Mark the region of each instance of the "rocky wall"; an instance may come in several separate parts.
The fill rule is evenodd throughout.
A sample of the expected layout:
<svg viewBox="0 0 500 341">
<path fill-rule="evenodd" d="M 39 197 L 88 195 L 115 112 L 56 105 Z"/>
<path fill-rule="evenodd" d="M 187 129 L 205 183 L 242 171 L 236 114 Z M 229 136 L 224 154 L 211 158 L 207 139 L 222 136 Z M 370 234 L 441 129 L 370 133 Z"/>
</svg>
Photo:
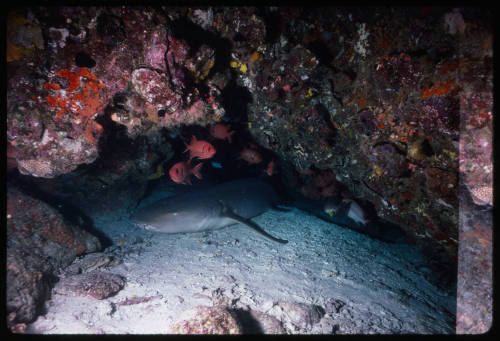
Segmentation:
<svg viewBox="0 0 500 341">
<path fill-rule="evenodd" d="M 46 191 L 57 195 L 82 189 L 76 200 L 81 207 L 106 209 L 107 203 L 129 208 L 144 192 L 148 177 L 174 154 L 169 141 L 183 134 L 183 129 L 195 126 L 200 130 L 220 121 L 231 123 L 239 136 L 248 135 L 275 158 L 291 196 L 297 193 L 312 199 L 354 198 L 371 206 L 379 218 L 403 227 L 410 243 L 417 243 L 443 277 L 436 280 L 446 286 L 455 281 L 458 255 L 460 201 L 471 200 L 469 211 L 492 210 L 493 202 L 492 136 L 493 132 L 493 48 L 492 11 L 479 8 L 411 7 L 384 8 L 286 7 L 118 7 L 44 7 L 16 8 L 7 14 L 7 170 L 40 179 L 35 182 Z M 485 236 L 491 236 L 491 226 L 484 223 Z M 128 196 L 126 204 L 113 199 Z M 458 191 L 461 180 L 464 191 Z M 123 189 L 132 182 L 131 190 Z"/>
</svg>

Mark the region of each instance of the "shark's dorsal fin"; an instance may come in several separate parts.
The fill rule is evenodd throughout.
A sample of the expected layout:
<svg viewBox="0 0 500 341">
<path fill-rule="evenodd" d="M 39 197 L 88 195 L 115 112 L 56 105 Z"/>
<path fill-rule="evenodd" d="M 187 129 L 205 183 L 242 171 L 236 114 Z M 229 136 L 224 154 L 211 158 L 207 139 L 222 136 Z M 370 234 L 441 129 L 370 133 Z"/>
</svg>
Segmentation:
<svg viewBox="0 0 500 341">
<path fill-rule="evenodd" d="M 219 200 L 220 203 L 222 207 L 221 215 L 225 216 L 246 225 L 258 232 L 264 236 L 274 241 L 284 244 L 288 243 L 288 241 L 286 240 L 280 239 L 273 236 L 269 234 L 265 231 L 257 224 L 251 220 L 240 216 L 233 212 L 231 208 L 226 205 L 223 201 Z"/>
</svg>

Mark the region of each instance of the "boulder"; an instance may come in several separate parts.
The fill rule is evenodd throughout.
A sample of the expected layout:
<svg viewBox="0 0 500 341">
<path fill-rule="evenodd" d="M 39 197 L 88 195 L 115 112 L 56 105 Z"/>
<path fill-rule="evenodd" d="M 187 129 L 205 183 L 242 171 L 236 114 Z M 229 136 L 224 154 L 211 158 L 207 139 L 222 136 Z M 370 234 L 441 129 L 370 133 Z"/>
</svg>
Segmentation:
<svg viewBox="0 0 500 341">
<path fill-rule="evenodd" d="M 99 241 L 96 237 L 76 226 L 69 224 L 57 210 L 40 200 L 34 198 L 8 185 L 7 200 L 7 312 L 9 316 L 9 328 L 19 323 L 30 323 L 40 314 L 44 301 L 49 298 L 51 289 L 56 280 L 59 269 L 68 266 L 78 255 L 99 250 L 101 246 Z"/>
</svg>

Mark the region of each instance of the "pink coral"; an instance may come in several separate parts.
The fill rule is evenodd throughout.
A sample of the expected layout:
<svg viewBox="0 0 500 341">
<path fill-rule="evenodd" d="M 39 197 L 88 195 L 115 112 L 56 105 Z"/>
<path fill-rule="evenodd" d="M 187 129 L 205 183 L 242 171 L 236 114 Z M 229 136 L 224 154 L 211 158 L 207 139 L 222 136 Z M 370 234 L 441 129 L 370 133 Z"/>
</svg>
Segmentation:
<svg viewBox="0 0 500 341">
<path fill-rule="evenodd" d="M 483 187 L 478 187 L 470 189 L 471 195 L 475 203 L 479 204 L 480 205 L 485 205 L 487 204 L 492 205 L 493 203 L 493 188 L 490 186 L 481 186 Z"/>
<path fill-rule="evenodd" d="M 164 109 L 168 112 L 172 112 L 181 106 L 181 100 L 180 95 L 175 92 L 169 85 L 169 81 L 167 77 L 153 70 L 145 68 L 140 68 L 133 71 L 132 76 L 132 84 L 135 91 L 144 99 L 158 110 Z"/>
<path fill-rule="evenodd" d="M 28 160 L 19 160 L 17 163 L 18 168 L 22 174 L 30 174 L 34 176 L 38 176 L 43 177 L 50 178 L 54 176 L 53 172 L 54 168 L 50 161 L 38 159 L 30 159 Z"/>
<path fill-rule="evenodd" d="M 147 44 L 145 54 L 146 63 L 157 69 L 165 71 L 166 69 L 165 56 L 167 49 L 167 44 L 165 43 L 166 37 L 164 29 L 158 28 L 151 33 L 150 44 Z"/>
</svg>

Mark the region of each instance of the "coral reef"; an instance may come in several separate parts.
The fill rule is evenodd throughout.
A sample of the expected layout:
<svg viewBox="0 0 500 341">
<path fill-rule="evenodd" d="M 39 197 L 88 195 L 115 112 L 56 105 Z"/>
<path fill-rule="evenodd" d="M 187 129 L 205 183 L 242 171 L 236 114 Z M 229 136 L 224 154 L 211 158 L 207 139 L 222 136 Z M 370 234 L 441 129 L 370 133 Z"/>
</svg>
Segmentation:
<svg viewBox="0 0 500 341">
<path fill-rule="evenodd" d="M 312 166 L 335 173 L 339 182 L 356 198 L 364 198 L 373 203 L 379 217 L 402 226 L 409 237 L 425 249 L 437 268 L 451 270 L 448 282 L 454 281 L 453 270 L 456 266 L 458 233 L 458 175 L 465 174 L 474 201 L 480 205 L 491 205 L 491 82 L 491 27 L 488 21 L 481 22 L 473 15 L 464 16 L 461 10 L 434 9 L 429 13 L 411 9 L 397 9 L 397 19 L 391 11 L 376 8 L 377 17 L 367 17 L 362 10 L 340 8 L 312 9 L 299 14 L 287 8 L 278 8 L 273 14 L 281 20 L 273 41 L 266 40 L 255 49 L 262 58 L 249 54 L 248 59 L 240 59 L 233 65 L 239 84 L 251 90 L 252 102 L 248 107 L 249 131 L 259 144 L 276 152 L 286 168 L 296 167 L 304 171 Z M 460 17 L 464 21 L 454 29 L 441 23 L 451 17 Z M 320 197 L 315 189 L 308 185 L 302 189 L 311 197 Z M 469 122 L 470 127 L 462 140 L 460 122 Z M 296 175 L 285 172 L 291 185 Z M 482 89 L 477 81 L 480 77 L 485 80 Z"/>
</svg>

